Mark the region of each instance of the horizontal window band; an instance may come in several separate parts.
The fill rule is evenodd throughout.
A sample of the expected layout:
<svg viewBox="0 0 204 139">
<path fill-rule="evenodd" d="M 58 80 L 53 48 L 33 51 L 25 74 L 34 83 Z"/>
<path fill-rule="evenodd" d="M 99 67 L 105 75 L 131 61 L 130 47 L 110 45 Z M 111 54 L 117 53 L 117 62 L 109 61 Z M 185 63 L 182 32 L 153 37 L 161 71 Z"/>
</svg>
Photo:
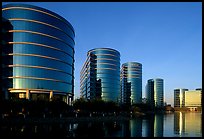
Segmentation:
<svg viewBox="0 0 204 139">
<path fill-rule="evenodd" d="M 74 76 L 72 75 L 71 74 L 58 69 L 51 68 L 47 67 L 37 66 L 26 65 L 16 64 L 14 65 L 8 65 L 8 67 L 19 67 L 32 68 L 38 68 L 43 69 L 56 71 L 61 72 L 67 74 L 71 76 Z"/>
<path fill-rule="evenodd" d="M 17 78 L 22 79 L 28 79 L 41 80 L 45 80 L 49 81 L 60 82 L 72 85 L 73 84 L 60 80 L 58 80 L 46 78 L 40 78 L 36 77 L 24 76 L 14 76 L 10 77 L 7 78 L 11 79 Z"/>
<path fill-rule="evenodd" d="M 119 60 L 112 59 L 104 58 L 98 58 L 94 59 L 97 61 L 97 60 L 101 61 L 99 60 L 108 60 L 115 61 L 119 63 L 120 63 Z"/>
<path fill-rule="evenodd" d="M 138 66 L 140 67 L 123 67 L 120 69 L 127 70 L 131 70 L 138 69 L 142 69 L 142 66 Z"/>
<path fill-rule="evenodd" d="M 122 79 L 126 79 L 137 78 L 142 79 L 142 76 L 132 76 L 126 77 L 128 76 L 124 77 L 124 76 L 120 78 Z"/>
<path fill-rule="evenodd" d="M 93 65 L 98 65 L 102 64 L 105 65 L 109 65 L 118 66 L 119 68 L 119 65 L 108 63 L 102 63 L 98 62 L 95 64 Z"/>
<path fill-rule="evenodd" d="M 7 8 L 3 8 L 2 11 L 6 10 L 15 9 L 19 9 L 30 10 L 43 13 L 53 17 L 61 21 L 67 25 L 72 31 L 75 36 L 75 33 L 71 26 L 70 27 L 71 23 L 70 25 L 60 18 L 54 15 L 44 11 L 31 8 L 23 7 L 9 7 Z"/>
<path fill-rule="evenodd" d="M 119 58 L 121 57 L 116 55 L 110 54 L 95 54 L 93 55 L 100 56 L 113 56 Z"/>
<path fill-rule="evenodd" d="M 59 61 L 72 67 L 74 66 L 70 64 L 59 59 L 51 57 L 40 55 L 33 54 L 29 54 L 15 53 L 10 53 L 7 55 L 20 56 L 31 56 L 44 58 L 51 59 L 57 61 Z"/>
<path fill-rule="evenodd" d="M 59 30 L 60 31 L 64 33 L 71 39 L 74 41 L 72 37 L 64 31 L 61 29 L 57 27 L 47 23 L 35 20 L 26 19 L 20 18 L 12 18 L 7 20 L 12 21 L 23 21 L 32 22 L 40 24 L 46 25 Z"/>
<path fill-rule="evenodd" d="M 121 69 L 121 71 L 126 72 L 130 72 L 128 71 L 133 72 L 142 71 L 142 68 L 129 68 L 127 69 Z"/>
<path fill-rule="evenodd" d="M 105 50 L 115 52 L 119 54 L 121 54 L 117 51 L 112 49 L 104 48 L 96 48 L 98 49 L 94 49 L 87 52 L 89 53 L 94 51 Z"/>
<path fill-rule="evenodd" d="M 94 68 L 97 70 L 116 70 L 118 69 L 108 68 Z"/>
<path fill-rule="evenodd" d="M 68 53 L 58 48 L 55 48 L 55 47 L 42 44 L 30 42 L 8 42 L 8 44 L 27 44 L 31 45 L 42 46 L 47 48 L 51 48 L 52 49 L 57 50 L 66 54 L 73 58 L 73 56 L 72 56 Z"/>
<path fill-rule="evenodd" d="M 39 91 L 52 92 L 50 91 L 54 92 L 57 92 L 69 94 L 73 94 L 72 93 L 60 91 L 61 90 L 53 90 L 45 89 L 41 89 L 27 88 L 16 89 L 14 88 L 9 88 L 8 90 L 11 92 L 15 92 L 20 91 L 18 92 L 23 91 L 27 92 L 26 91 L 28 90 L 31 91 Z"/>
<path fill-rule="evenodd" d="M 143 74 L 141 73 L 142 74 L 139 73 L 137 74 L 121 74 L 121 76 L 141 76 Z"/>
<path fill-rule="evenodd" d="M 46 34 L 38 32 L 31 31 L 27 30 L 10 30 L 7 32 L 14 32 L 27 33 L 36 34 L 48 37 L 58 40 L 64 43 L 74 50 L 74 49 L 71 45 L 67 43 L 63 40 L 58 38 L 51 35 Z M 75 42 L 74 43 L 75 45 Z"/>
</svg>

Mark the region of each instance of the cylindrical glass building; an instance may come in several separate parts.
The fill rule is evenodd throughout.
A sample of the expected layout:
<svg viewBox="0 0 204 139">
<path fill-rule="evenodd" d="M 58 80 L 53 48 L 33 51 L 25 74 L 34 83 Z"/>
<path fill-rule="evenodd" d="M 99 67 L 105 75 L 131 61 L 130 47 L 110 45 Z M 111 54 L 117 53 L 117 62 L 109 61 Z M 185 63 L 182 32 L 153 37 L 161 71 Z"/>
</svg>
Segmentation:
<svg viewBox="0 0 204 139">
<path fill-rule="evenodd" d="M 164 83 L 163 79 L 157 78 L 153 79 L 150 79 L 147 81 L 146 90 L 147 103 L 151 105 L 153 107 L 163 107 L 164 99 Z"/>
<path fill-rule="evenodd" d="M 141 103 L 142 101 L 142 64 L 137 62 L 129 62 L 122 64 L 121 73 L 121 99 L 122 103 L 126 103 L 130 104 L 137 103 Z"/>
<path fill-rule="evenodd" d="M 154 94 L 155 106 L 158 107 L 163 107 L 164 99 L 163 101 L 164 95 L 164 86 L 163 79 L 157 78 L 155 79 L 154 80 Z"/>
<path fill-rule="evenodd" d="M 24 98 L 36 100 L 41 99 L 49 100 L 53 98 L 58 98 L 68 102 L 73 99 L 74 91 L 74 47 L 75 43 L 74 41 L 75 33 L 73 28 L 71 24 L 66 20 L 62 17 L 55 13 L 40 7 L 24 4 L 9 4 L 7 5 L 3 5 L 2 12 L 2 17 L 10 21 L 13 27 L 9 32 L 13 33 L 13 41 L 7 42 L 14 52 L 6 54 L 12 56 L 13 62 L 12 64 L 6 65 L 8 69 L 12 68 L 12 76 L 4 77 L 9 79 L 13 82 L 8 89 L 11 98 Z"/>
<path fill-rule="evenodd" d="M 87 59 L 81 71 L 81 93 L 82 97 L 84 97 L 88 99 L 98 98 L 98 97 L 105 101 L 112 101 L 117 102 L 119 97 L 120 91 L 120 53 L 117 51 L 113 49 L 107 48 L 94 48 L 96 49 L 89 50 L 87 54 Z"/>
</svg>

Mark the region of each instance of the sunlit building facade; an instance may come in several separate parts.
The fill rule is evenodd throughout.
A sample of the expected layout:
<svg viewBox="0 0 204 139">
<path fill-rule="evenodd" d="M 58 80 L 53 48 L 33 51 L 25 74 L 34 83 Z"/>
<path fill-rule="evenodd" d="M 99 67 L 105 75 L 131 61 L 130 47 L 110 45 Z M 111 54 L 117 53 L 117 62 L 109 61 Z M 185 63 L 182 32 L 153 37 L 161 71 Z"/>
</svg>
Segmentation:
<svg viewBox="0 0 204 139">
<path fill-rule="evenodd" d="M 188 91 L 188 89 L 180 88 L 181 89 L 177 88 L 179 89 L 174 89 L 174 107 L 178 107 L 181 108 L 185 106 L 185 91 Z"/>
<path fill-rule="evenodd" d="M 122 64 L 122 65 L 120 77 L 121 79 L 121 98 L 120 96 L 122 103 L 130 104 L 139 103 L 143 102 L 142 101 L 142 64 L 141 64 L 137 62 L 129 62 Z"/>
<path fill-rule="evenodd" d="M 164 83 L 163 79 L 157 78 L 155 79 L 150 79 L 147 81 L 146 90 L 147 103 L 151 105 L 151 106 L 158 107 L 163 107 L 164 105 Z"/>
<path fill-rule="evenodd" d="M 85 98 L 86 99 L 93 99 L 97 98 L 101 99 L 105 101 L 111 101 L 118 102 L 120 91 L 120 53 L 117 51 L 113 49 L 109 48 L 94 48 L 96 49 L 89 50 L 87 54 L 87 58 L 81 70 L 80 75 L 80 91 L 81 97 Z"/>
<path fill-rule="evenodd" d="M 202 90 L 188 90 L 190 91 L 185 91 L 185 107 L 190 109 L 191 111 L 195 111 L 193 110 L 197 111 L 199 107 L 200 109 L 202 106 Z"/>
<path fill-rule="evenodd" d="M 73 100 L 74 90 L 74 50 L 75 40 L 74 42 L 75 34 L 74 29 L 70 23 L 62 17 L 55 13 L 40 7 L 24 4 L 8 4 L 2 6 L 2 17 L 10 21 L 13 27 L 14 28 L 7 31 L 13 33 L 13 39 L 7 42 L 8 47 L 12 49 L 12 52 L 9 52 L 5 55 L 9 55 L 13 62 L 6 65 L 7 69 L 12 71 L 11 75 L 5 74 L 6 78 L 12 82 L 6 90 L 8 93 L 11 99 L 19 98 L 23 98 L 35 100 L 43 99 L 44 100 L 61 99 L 69 104 Z"/>
</svg>

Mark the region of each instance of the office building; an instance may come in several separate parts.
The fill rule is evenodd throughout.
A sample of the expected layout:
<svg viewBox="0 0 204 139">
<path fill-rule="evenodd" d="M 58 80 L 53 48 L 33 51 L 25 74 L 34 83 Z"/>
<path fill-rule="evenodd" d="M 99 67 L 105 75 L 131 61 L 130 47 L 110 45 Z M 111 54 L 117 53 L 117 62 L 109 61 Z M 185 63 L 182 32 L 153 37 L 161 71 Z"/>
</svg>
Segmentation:
<svg viewBox="0 0 204 139">
<path fill-rule="evenodd" d="M 155 79 L 150 79 L 147 81 L 146 90 L 147 103 L 151 105 L 153 107 L 163 107 L 164 105 L 164 86 L 163 79 L 157 78 Z"/>
<path fill-rule="evenodd" d="M 146 89 L 146 94 L 147 104 L 151 104 L 152 107 L 154 107 L 154 102 L 155 104 L 154 97 L 154 80 L 153 79 L 149 79 L 147 82 L 145 89 Z"/>
<path fill-rule="evenodd" d="M 188 89 L 174 89 L 174 107 L 178 107 L 181 108 L 185 106 L 185 91 L 188 91 Z"/>
<path fill-rule="evenodd" d="M 185 107 L 189 109 L 190 111 L 194 111 L 201 110 L 202 104 L 202 90 L 200 89 L 196 89 L 198 90 L 193 90 L 185 91 Z"/>
<path fill-rule="evenodd" d="M 81 97 L 85 98 L 86 99 L 97 99 L 95 98 L 101 99 L 105 101 L 111 101 L 118 102 L 120 91 L 120 53 L 117 51 L 113 49 L 109 48 L 94 48 L 96 49 L 89 50 L 87 54 L 87 58 L 81 70 L 80 75 L 80 89 Z"/>
<path fill-rule="evenodd" d="M 121 75 L 121 98 L 120 96 L 122 103 L 124 103 L 128 104 L 141 103 L 142 101 L 142 64 L 135 62 L 129 62 L 122 64 L 121 72 L 120 77 Z"/>
<path fill-rule="evenodd" d="M 3 77 L 11 82 L 7 88 L 4 93 L 8 93 L 10 99 L 24 98 L 34 100 L 47 100 L 60 99 L 70 104 L 73 99 L 74 91 L 74 50 L 75 40 L 74 42 L 75 34 L 74 29 L 70 23 L 62 17 L 55 13 L 46 9 L 40 7 L 24 4 L 8 4 L 2 6 L 2 17 L 10 21 L 14 29 L 9 29 L 8 33 L 9 32 L 13 34 L 13 39 L 7 41 L 8 47 L 13 50 L 6 53 L 13 61 L 12 63 L 4 63 L 8 70 L 13 72 L 10 74 L 4 73 Z"/>
</svg>

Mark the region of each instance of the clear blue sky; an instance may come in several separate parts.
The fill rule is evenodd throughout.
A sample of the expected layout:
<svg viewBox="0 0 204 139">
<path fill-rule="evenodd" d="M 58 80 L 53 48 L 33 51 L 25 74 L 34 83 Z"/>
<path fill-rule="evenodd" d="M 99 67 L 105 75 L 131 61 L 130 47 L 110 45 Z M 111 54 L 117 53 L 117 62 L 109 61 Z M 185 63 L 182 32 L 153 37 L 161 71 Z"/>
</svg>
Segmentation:
<svg viewBox="0 0 204 139">
<path fill-rule="evenodd" d="M 173 90 L 176 88 L 188 88 L 189 90 L 193 90 L 202 86 L 202 2 L 122 2 L 20 2 L 42 7 L 52 11 L 62 16 L 72 24 L 75 30 L 76 35 L 75 42 L 76 42 L 75 49 L 75 97 L 79 97 L 80 87 L 80 70 L 86 58 L 87 51 L 94 48 L 101 47 L 107 47 L 115 49 L 119 51 L 121 55 L 121 63 L 134 61 L 143 64 L 143 97 L 145 97 L 145 86 L 148 79 L 153 78 L 164 78 L 164 101 L 173 105 Z"/>
</svg>

